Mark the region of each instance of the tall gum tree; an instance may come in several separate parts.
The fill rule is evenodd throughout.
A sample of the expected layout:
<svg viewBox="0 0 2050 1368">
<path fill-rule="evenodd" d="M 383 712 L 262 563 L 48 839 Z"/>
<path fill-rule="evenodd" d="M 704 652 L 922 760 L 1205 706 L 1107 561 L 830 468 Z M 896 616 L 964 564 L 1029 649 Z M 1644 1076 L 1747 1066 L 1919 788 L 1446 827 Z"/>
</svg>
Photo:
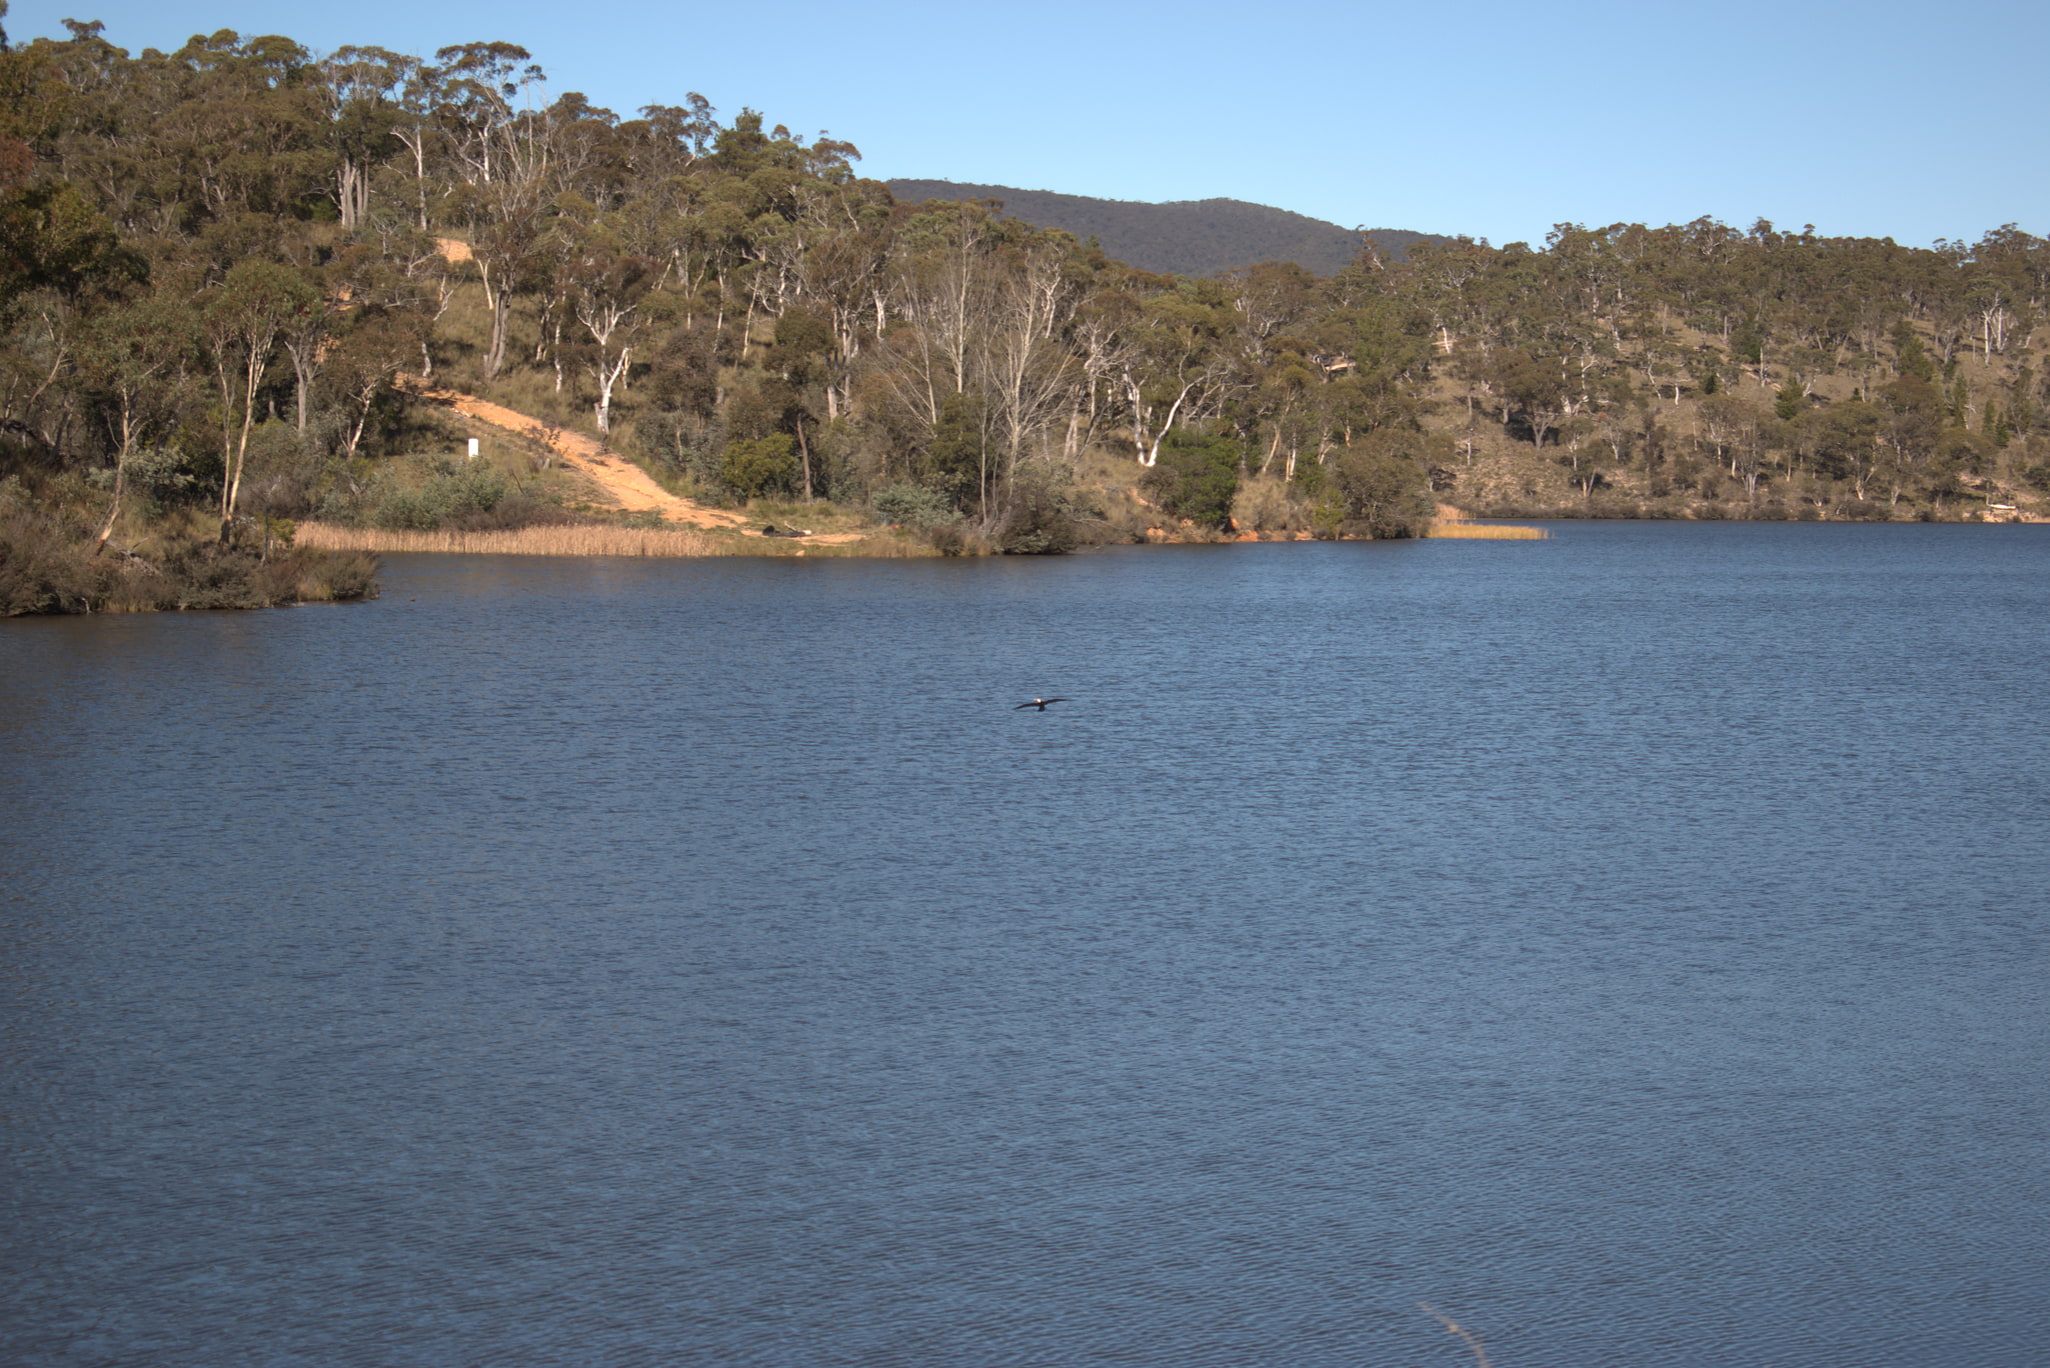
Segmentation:
<svg viewBox="0 0 2050 1368">
<path fill-rule="evenodd" d="M 280 336 L 292 318 L 318 303 L 318 290 L 298 272 L 273 262 L 254 260 L 236 264 L 207 300 L 201 316 L 204 341 L 214 369 L 219 392 L 223 464 L 219 508 L 221 541 L 230 540 L 250 435 L 265 374 L 277 350 Z"/>
<path fill-rule="evenodd" d="M 545 111 L 532 109 L 531 93 L 546 78 L 525 49 L 502 41 L 446 47 L 437 51 L 443 100 L 437 111 L 459 184 L 452 199 L 455 215 L 470 231 L 469 249 L 490 313 L 490 332 L 482 367 L 487 378 L 495 378 L 504 366 L 513 298 L 525 285 L 544 226 L 544 198 L 550 166 L 552 124 Z"/>
</svg>

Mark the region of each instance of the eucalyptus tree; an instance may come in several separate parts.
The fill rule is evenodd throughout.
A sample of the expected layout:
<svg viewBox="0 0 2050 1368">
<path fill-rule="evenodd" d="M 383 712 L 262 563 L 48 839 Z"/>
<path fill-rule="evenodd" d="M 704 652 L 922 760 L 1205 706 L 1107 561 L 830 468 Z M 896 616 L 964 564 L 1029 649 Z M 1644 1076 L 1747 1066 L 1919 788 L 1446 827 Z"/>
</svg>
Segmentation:
<svg viewBox="0 0 2050 1368">
<path fill-rule="evenodd" d="M 402 98 L 419 65 L 417 60 L 374 46 L 343 46 L 319 62 L 319 92 L 333 150 L 332 194 L 342 231 L 352 234 L 369 218 L 373 179 L 380 166 L 405 143 L 398 130 L 408 125 Z"/>
<path fill-rule="evenodd" d="M 1014 480 L 1023 461 L 1045 452 L 1052 428 L 1075 408 L 1073 396 L 1084 375 L 1067 342 L 1078 294 L 1065 269 L 1066 249 L 1073 241 L 1062 233 L 1021 243 L 1001 256 L 986 302 L 976 359 L 981 390 L 1003 449 L 1005 483 Z"/>
<path fill-rule="evenodd" d="M 318 382 L 326 403 L 342 417 L 341 455 L 350 460 L 362 453 L 365 437 L 382 404 L 387 413 L 396 400 L 395 381 L 405 366 L 424 350 L 424 340 L 431 323 L 422 314 L 372 303 L 357 310 L 346 328 L 339 333 L 324 360 Z"/>
<path fill-rule="evenodd" d="M 647 105 L 639 109 L 640 118 L 620 126 L 636 182 L 644 186 L 673 177 L 691 174 L 710 153 L 720 131 L 715 108 L 703 95 L 690 91 L 683 106 Z"/>
<path fill-rule="evenodd" d="M 899 226 L 892 269 L 894 284 L 890 313 L 902 324 L 889 332 L 880 370 L 889 387 L 930 433 L 939 423 L 948 397 L 968 392 L 970 358 L 986 285 L 985 260 L 995 228 L 988 206 L 973 203 L 933 206 Z"/>
<path fill-rule="evenodd" d="M 222 542 L 229 541 L 258 400 L 266 372 L 277 351 L 280 338 L 293 319 L 319 304 L 319 290 L 299 272 L 274 262 L 253 259 L 239 263 L 204 298 L 200 316 L 203 342 L 218 384 L 223 462 L 219 506 Z"/>
<path fill-rule="evenodd" d="M 1494 379 L 1504 401 L 1504 425 L 1520 418 L 1527 429 L 1534 447 L 1542 450 L 1547 437 L 1574 411 L 1575 401 L 1562 366 L 1555 358 L 1541 357 L 1519 347 L 1498 355 Z"/>
<path fill-rule="evenodd" d="M 1089 263 L 1087 278 L 1078 281 L 1078 297 L 1069 329 L 1070 345 L 1081 373 L 1062 453 L 1070 460 L 1085 446 L 1093 443 L 1118 407 L 1120 395 L 1117 385 L 1137 351 L 1134 337 L 1141 314 L 1139 292 L 1129 271 L 1115 263 Z"/>
<path fill-rule="evenodd" d="M 1212 282 L 1185 281 L 1145 302 L 1132 335 L 1133 347 L 1121 357 L 1120 382 L 1128 407 L 1134 453 L 1139 464 L 1150 468 L 1159 461 L 1162 441 L 1179 424 L 1211 415 L 1229 395 L 1249 383 L 1235 339 L 1235 317 L 1226 288 Z"/>
<path fill-rule="evenodd" d="M 457 181 L 449 198 L 452 216 L 469 231 L 468 248 L 486 298 L 491 323 L 482 369 L 487 378 L 495 377 L 505 364 L 512 300 L 526 285 L 545 226 L 545 200 L 552 150 L 549 117 L 532 107 L 532 94 L 545 78 L 526 50 L 510 43 L 492 42 L 445 47 L 436 52 L 442 96 L 436 111 Z"/>
<path fill-rule="evenodd" d="M 183 173 L 192 210 L 207 220 L 224 221 L 243 214 L 277 221 L 305 217 L 330 183 L 335 155 L 324 135 L 317 71 L 306 48 L 280 35 L 243 38 L 230 29 L 195 37 L 172 56 L 175 99 L 160 115 L 167 149 Z"/>
<path fill-rule="evenodd" d="M 1284 480 L 1293 480 L 1300 454 L 1306 445 L 1317 445 L 1320 434 L 1328 426 L 1326 405 L 1319 403 L 1328 387 L 1299 349 L 1285 349 L 1256 363 L 1247 393 L 1251 408 L 1249 427 L 1265 427 L 1267 437 L 1256 473 L 1267 476 L 1279 456 L 1283 461 L 1281 473 Z"/>
<path fill-rule="evenodd" d="M 1430 315 L 1436 346 L 1441 353 L 1452 354 L 1468 341 L 1468 334 L 1477 328 L 1478 318 L 1469 286 L 1487 270 L 1494 253 L 1485 243 L 1461 236 L 1444 243 L 1420 241 L 1407 250 L 1408 261 L 1401 274 L 1410 297 Z"/>
<path fill-rule="evenodd" d="M 873 181 L 851 180 L 841 184 L 816 183 L 800 196 L 792 240 L 799 250 L 794 266 L 798 298 L 824 318 L 831 331 L 830 371 L 824 389 L 828 419 L 836 419 L 851 408 L 853 376 L 864 346 L 886 323 L 891 249 L 889 196 L 886 188 Z"/>
<path fill-rule="evenodd" d="M 600 434 L 610 434 L 613 395 L 632 361 L 633 340 L 640 323 L 639 311 L 654 282 L 654 272 L 648 260 L 621 252 L 596 241 L 578 259 L 571 282 L 570 305 L 576 319 L 591 341 L 582 363 L 596 385 L 595 420 Z"/>
<path fill-rule="evenodd" d="M 114 453 L 115 477 L 111 503 L 95 539 L 95 555 L 111 537 L 123 506 L 131 461 L 139 447 L 161 440 L 178 421 L 189 395 L 189 378 L 198 356 L 199 335 L 189 309 L 171 293 L 161 291 L 98 310 L 87 323 L 82 340 L 82 381 L 98 402 L 95 407 Z"/>
</svg>

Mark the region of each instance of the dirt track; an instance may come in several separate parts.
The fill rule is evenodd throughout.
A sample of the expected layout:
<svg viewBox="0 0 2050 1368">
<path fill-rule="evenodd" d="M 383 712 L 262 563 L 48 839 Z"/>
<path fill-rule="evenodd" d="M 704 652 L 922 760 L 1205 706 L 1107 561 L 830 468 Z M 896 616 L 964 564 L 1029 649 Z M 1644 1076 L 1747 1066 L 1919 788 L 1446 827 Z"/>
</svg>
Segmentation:
<svg viewBox="0 0 2050 1368">
<path fill-rule="evenodd" d="M 749 520 L 738 512 L 709 508 L 667 492 L 644 472 L 594 438 L 547 424 L 540 420 L 454 390 L 434 387 L 417 376 L 404 375 L 397 378 L 396 386 L 404 392 L 443 405 L 480 422 L 541 442 L 557 454 L 565 465 L 595 482 L 610 505 L 631 512 L 657 511 L 665 521 L 702 528 L 741 527 Z"/>
</svg>

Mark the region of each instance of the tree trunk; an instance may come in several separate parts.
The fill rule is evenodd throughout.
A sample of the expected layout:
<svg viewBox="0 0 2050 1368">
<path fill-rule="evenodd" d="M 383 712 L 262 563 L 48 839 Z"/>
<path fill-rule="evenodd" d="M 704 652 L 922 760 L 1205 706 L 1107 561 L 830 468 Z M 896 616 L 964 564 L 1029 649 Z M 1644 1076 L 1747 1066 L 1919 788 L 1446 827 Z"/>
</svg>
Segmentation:
<svg viewBox="0 0 2050 1368">
<path fill-rule="evenodd" d="M 124 402 L 121 423 L 121 440 L 117 458 L 116 477 L 112 503 L 97 536 L 93 553 L 95 557 L 101 554 L 115 526 L 125 493 L 125 475 L 132 443 L 132 420 L 130 406 Z"/>
<path fill-rule="evenodd" d="M 485 378 L 496 378 L 503 364 L 509 328 L 510 291 L 500 288 L 491 299 L 491 332 L 484 366 Z"/>
<path fill-rule="evenodd" d="M 597 426 L 601 434 L 609 434 L 609 409 L 615 386 L 628 367 L 632 348 L 623 348 L 616 361 L 607 366 L 602 360 L 592 368 L 599 385 L 599 397 L 595 406 Z"/>
<path fill-rule="evenodd" d="M 808 443 L 801 417 L 793 423 L 800 453 L 804 497 L 807 502 L 814 498 L 811 460 Z"/>
<path fill-rule="evenodd" d="M 295 374 L 296 427 L 299 432 L 304 433 L 308 422 L 310 384 L 318 342 L 309 339 L 304 345 L 287 345 Z"/>
<path fill-rule="evenodd" d="M 248 439 L 254 416 L 254 403 L 260 383 L 263 367 L 252 350 L 247 369 L 240 434 L 232 453 L 232 458 L 224 475 L 220 541 L 225 546 L 231 539 L 233 521 L 246 454 Z"/>
</svg>

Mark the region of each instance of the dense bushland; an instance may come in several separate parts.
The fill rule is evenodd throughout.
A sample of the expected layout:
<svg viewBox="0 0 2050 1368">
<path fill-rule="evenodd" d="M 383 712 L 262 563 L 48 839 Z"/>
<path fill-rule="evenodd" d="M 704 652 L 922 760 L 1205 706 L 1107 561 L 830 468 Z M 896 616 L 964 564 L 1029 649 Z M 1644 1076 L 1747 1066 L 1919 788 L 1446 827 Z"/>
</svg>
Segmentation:
<svg viewBox="0 0 2050 1368">
<path fill-rule="evenodd" d="M 829 501 L 918 530 L 940 549 L 1035 553 L 1147 535 L 1403 536 L 1422 528 L 1432 496 L 1488 513 L 1908 519 L 2037 510 L 2050 490 L 2050 442 L 2039 345 L 2050 248 L 2013 226 L 1924 249 L 1753 226 L 1561 225 L 1542 246 L 1419 239 L 1400 262 L 1369 250 L 1327 277 L 1277 262 L 1202 280 L 1146 273 L 977 202 L 904 203 L 857 173 L 853 146 L 772 127 L 751 109 L 726 122 L 698 95 L 622 117 L 571 93 L 543 102 L 540 69 L 515 45 L 475 42 L 422 57 L 366 46 L 315 55 L 287 38 L 218 32 L 172 52 L 126 53 L 92 23 L 71 23 L 71 37 L 0 51 L 0 471 L 36 528 L 9 547 L 73 538 L 99 577 L 112 547 L 164 574 L 172 564 L 280 563 L 287 521 L 454 532 L 590 519 L 540 442 L 492 441 L 481 464 L 452 460 L 471 430 L 403 391 L 407 373 L 602 436 L 677 492 L 720 503 Z M 8 550 L 13 581 L 63 580 L 28 551 Z M 16 597 L 61 606 L 93 595 L 54 587 Z"/>
</svg>

